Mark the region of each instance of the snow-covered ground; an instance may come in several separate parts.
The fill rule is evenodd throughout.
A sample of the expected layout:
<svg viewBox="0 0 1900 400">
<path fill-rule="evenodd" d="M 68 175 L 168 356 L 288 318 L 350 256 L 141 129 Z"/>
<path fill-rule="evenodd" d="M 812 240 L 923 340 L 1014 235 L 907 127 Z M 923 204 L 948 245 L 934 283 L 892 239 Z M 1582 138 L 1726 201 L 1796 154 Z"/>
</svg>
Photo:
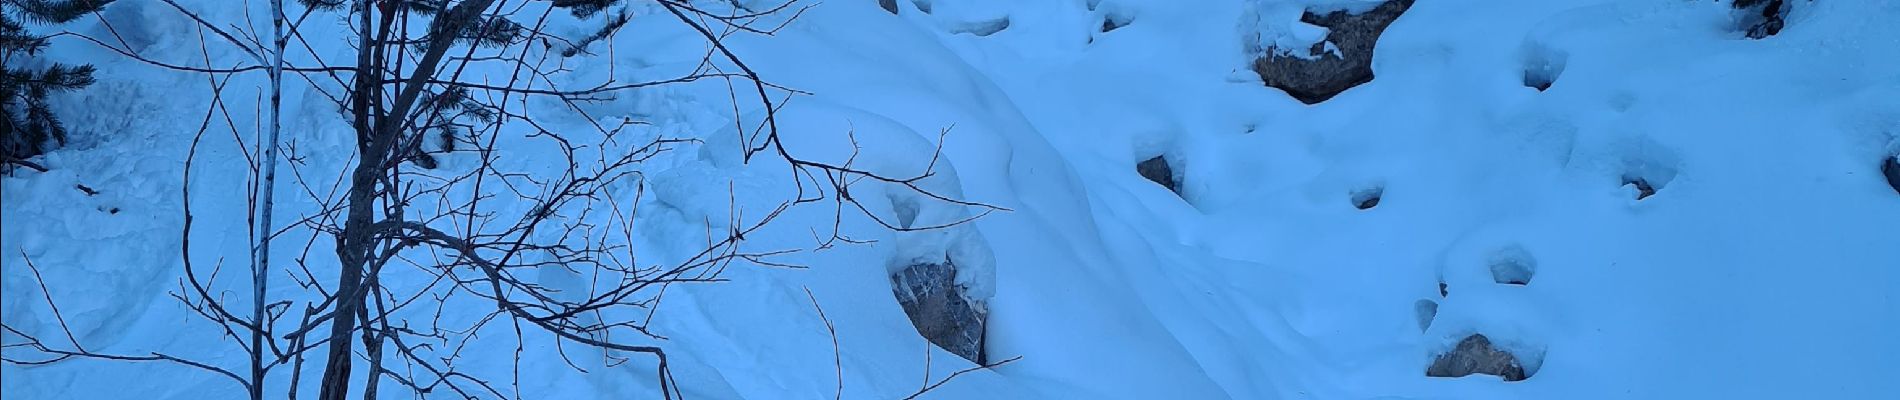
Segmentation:
<svg viewBox="0 0 1900 400">
<path fill-rule="evenodd" d="M 789 145 L 809 158 L 843 160 L 853 140 L 864 147 L 857 163 L 890 171 L 919 171 L 943 129 L 944 173 L 924 182 L 935 191 L 1009 209 L 948 230 L 892 233 L 859 216 L 843 225 L 855 238 L 877 241 L 791 256 L 811 269 L 733 268 L 728 283 L 672 288 L 655 322 L 690 398 L 827 398 L 837 393 L 849 399 L 901 398 L 969 363 L 923 341 L 892 296 L 888 267 L 944 253 L 971 271 L 965 282 L 990 297 L 989 359 L 1022 356 L 1016 363 L 963 375 L 927 398 L 1323 399 L 1651 398 L 1892 398 L 1900 394 L 1900 195 L 1882 179 L 1877 164 L 1900 145 L 1900 1 L 1793 0 L 1786 31 L 1764 40 L 1744 40 L 1727 2 L 1674 0 L 1420 0 L 1383 34 L 1374 59 L 1375 80 L 1311 107 L 1263 85 L 1249 67 L 1263 44 L 1302 46 L 1323 36 L 1298 21 L 1301 9 L 1369 9 L 1366 0 L 899 0 L 896 16 L 869 0 L 833 0 L 817 4 L 773 37 L 737 36 L 729 44 L 769 81 L 812 93 L 792 98 L 779 116 Z M 163 351 L 238 367 L 245 357 L 177 302 L 184 155 L 211 99 L 206 77 L 149 68 L 78 40 L 61 40 L 49 58 L 99 64 L 100 84 L 59 98 L 76 139 L 40 160 L 53 171 L 5 176 L 0 309 L 7 324 L 54 338 L 58 329 L 26 259 L 42 273 L 73 331 L 92 348 L 128 353 Z M 728 188 L 767 199 L 787 189 L 783 164 L 739 162 L 727 86 L 710 81 L 637 91 L 587 111 L 594 116 L 641 118 L 640 132 L 705 138 L 647 164 L 638 248 L 652 257 L 674 260 L 703 236 L 703 222 L 728 219 Z M 200 265 L 246 261 L 245 162 L 260 78 L 238 78 L 229 116 L 244 135 L 208 134 L 193 165 L 194 259 Z M 3 398 L 238 398 L 243 390 L 227 381 L 173 365 L 75 360 L 47 366 L 0 366 Z M 578 79 L 651 79 L 692 67 L 704 54 L 703 42 L 654 7 L 636 6 L 636 17 L 612 49 L 574 66 Z M 555 354 L 552 338 L 529 335 L 519 373 L 522 398 L 657 397 L 650 359 L 577 371 Z M 133 47 L 174 60 L 200 58 L 196 28 L 158 1 L 123 0 L 107 9 Z M 286 134 L 315 170 L 349 161 L 349 128 L 317 93 L 292 85 Z M 1432 358 L 1475 332 L 1520 355 L 1533 377 L 1516 383 L 1489 376 L 1426 378 Z M 921 224 L 955 221 L 974 212 L 880 185 L 856 194 L 879 215 L 909 214 Z M 829 228 L 833 211 L 820 203 L 796 210 L 754 246 L 811 248 L 811 227 Z M 1133 165 L 1160 154 L 1177 164 L 1182 196 L 1138 176 Z M 494 350 L 462 362 L 476 372 L 508 377 L 513 352 Z M 280 220 L 315 208 L 297 185 L 279 185 Z M 206 0 L 188 1 L 219 21 L 239 21 L 246 10 Z M 1508 263 L 1529 269 L 1524 286 L 1497 283 L 1492 268 Z M 834 326 L 842 362 L 834 369 L 830 336 L 804 292 L 808 288 Z M 1524 87 L 1526 69 L 1555 76 L 1547 92 Z M 1355 196 L 1377 190 L 1378 207 L 1357 210 Z M 1656 192 L 1642 200 L 1627 178 L 1643 178 Z M 64 28 L 97 35 L 99 24 L 84 20 Z M 520 149 L 507 162 L 532 165 L 535 152 Z M 554 286 L 577 279 L 551 271 L 540 278 Z M 304 240 L 279 240 L 284 253 L 300 251 Z M 512 349 L 513 335 L 482 339 Z M 744 201 L 758 213 L 776 202 Z M 1102 33 L 1104 19 L 1126 25 Z"/>
</svg>

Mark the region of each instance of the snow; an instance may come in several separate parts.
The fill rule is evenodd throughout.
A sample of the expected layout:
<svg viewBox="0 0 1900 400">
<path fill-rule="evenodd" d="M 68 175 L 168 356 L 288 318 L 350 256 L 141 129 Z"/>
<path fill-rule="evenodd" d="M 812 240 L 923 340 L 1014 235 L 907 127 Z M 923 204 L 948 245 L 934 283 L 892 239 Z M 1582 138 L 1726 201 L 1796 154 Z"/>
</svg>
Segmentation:
<svg viewBox="0 0 1900 400">
<path fill-rule="evenodd" d="M 792 152 L 897 175 L 935 171 L 919 185 L 945 196 L 1007 208 L 950 229 L 896 233 L 847 208 L 840 233 L 869 243 L 799 253 L 786 259 L 809 269 L 735 265 L 724 284 L 673 286 L 654 322 L 689 398 L 823 398 L 840 389 L 844 398 L 900 398 L 971 364 L 919 338 L 891 293 L 889 273 L 913 262 L 949 258 L 960 267 L 959 284 L 988 299 L 990 360 L 1022 356 L 1008 365 L 963 375 L 926 398 L 1436 399 L 1541 398 L 1882 398 L 1900 396 L 1900 251 L 1900 197 L 1882 181 L 1877 164 L 1900 144 L 1900 2 L 1796 1 L 1781 34 L 1759 41 L 1742 39 L 1741 14 L 1722 2 L 1431 0 L 1417 2 L 1382 35 L 1372 63 L 1377 79 L 1310 107 L 1261 84 L 1249 65 L 1264 47 L 1307 48 L 1326 32 L 1298 21 L 1301 10 L 1365 10 L 1378 3 L 1358 0 L 900 1 L 897 16 L 866 0 L 819 2 L 773 37 L 737 36 L 728 44 L 769 81 L 812 93 L 791 98 L 778 118 Z M 212 125 L 192 166 L 193 263 L 200 270 L 222 265 L 224 287 L 246 295 L 246 164 L 265 82 L 260 74 L 233 79 L 225 110 L 207 115 L 211 89 L 205 77 L 145 67 L 83 41 L 63 38 L 47 58 L 99 64 L 100 84 L 60 98 L 75 142 L 38 160 L 53 170 L 1 177 L 0 310 L 8 325 L 49 338 L 62 337 L 26 262 L 30 257 L 77 337 L 91 349 L 140 354 L 157 350 L 238 368 L 245 356 L 169 295 L 179 290 L 184 155 L 201 123 Z M 754 219 L 799 190 L 782 160 L 740 157 L 738 127 L 755 125 L 764 112 L 741 101 L 737 125 L 725 82 L 706 81 L 642 90 L 575 110 L 551 101 L 528 106 L 551 127 L 577 129 L 636 117 L 626 142 L 588 151 L 610 156 L 658 134 L 698 138 L 641 166 L 646 183 L 617 186 L 615 205 L 639 212 L 633 254 L 647 260 L 680 260 L 739 211 Z M 518 344 L 509 326 L 492 325 L 461 365 L 506 382 L 520 356 L 519 391 L 524 398 L 655 398 L 653 361 L 637 355 L 610 367 L 597 351 L 531 332 Z M 48 366 L 0 366 L 0 398 L 231 398 L 242 390 L 226 380 L 177 366 L 76 360 Z M 571 63 L 573 84 L 670 76 L 698 64 L 705 45 L 654 5 L 639 4 L 625 34 Z M 351 153 L 350 129 L 320 91 L 292 80 L 285 134 L 305 163 L 284 165 L 278 180 L 327 187 Z M 170 62 L 243 63 L 249 56 L 219 47 L 200 55 L 195 30 L 157 2 L 118 2 L 103 15 L 116 21 L 133 47 Z M 1431 358 L 1474 332 L 1521 356 L 1530 379 L 1424 377 Z M 864 184 L 852 193 L 880 220 L 923 227 L 981 214 L 884 184 Z M 823 202 L 796 208 L 746 245 L 758 249 L 812 249 L 837 214 Z M 505 142 L 504 166 L 547 173 L 545 141 Z M 1134 164 L 1164 154 L 1184 180 L 1180 196 L 1135 174 Z M 279 184 L 280 220 L 293 220 L 320 207 L 298 184 Z M 328 59 L 351 55 L 336 29 L 311 36 Z M 246 10 L 182 0 L 215 21 L 243 21 Z M 311 234 L 280 236 L 277 259 L 295 260 Z M 584 289 L 585 277 L 548 268 L 542 284 Z M 1527 285 L 1499 284 L 1498 270 L 1513 261 L 1526 267 Z M 427 285 L 428 275 L 399 270 L 392 285 Z M 842 364 L 834 367 L 830 336 L 813 300 L 834 326 Z M 1377 207 L 1357 210 L 1355 195 L 1381 189 Z M 479 319 L 483 305 L 471 302 L 449 322 Z M 1643 178 L 1657 193 L 1639 201 L 1629 178 Z M 1524 87 L 1528 70 L 1551 82 L 1546 92 Z M 552 19 L 582 36 L 589 28 L 558 12 Z M 64 28 L 103 36 L 99 23 L 83 20 Z M 330 253 L 325 239 L 314 242 L 313 269 Z M 445 168 L 470 168 L 473 154 L 445 159 Z M 268 383 L 280 393 L 289 375 L 279 371 Z M 1127 25 L 1101 33 L 1105 17 Z M 1421 330 L 1424 302 L 1436 308 Z"/>
</svg>

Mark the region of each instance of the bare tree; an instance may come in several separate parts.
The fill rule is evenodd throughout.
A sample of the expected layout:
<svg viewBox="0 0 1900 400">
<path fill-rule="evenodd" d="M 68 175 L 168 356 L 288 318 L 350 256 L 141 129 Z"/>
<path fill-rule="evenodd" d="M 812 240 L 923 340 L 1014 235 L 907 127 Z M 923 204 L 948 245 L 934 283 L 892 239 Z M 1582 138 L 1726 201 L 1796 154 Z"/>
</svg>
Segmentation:
<svg viewBox="0 0 1900 400">
<path fill-rule="evenodd" d="M 184 270 L 174 297 L 219 329 L 227 340 L 250 356 L 244 369 L 156 353 L 134 355 L 91 352 L 67 330 L 50 293 L 46 297 L 71 346 L 54 345 L 8 325 L 4 330 L 22 339 L 6 348 L 31 350 L 26 358 L 9 352 L 6 363 L 41 364 L 76 358 L 169 362 L 225 376 L 246 389 L 252 399 L 265 398 L 267 377 L 288 377 L 287 398 L 296 398 L 307 374 L 316 373 L 318 399 L 345 399 L 353 391 L 373 400 L 387 383 L 420 396 L 448 391 L 465 398 L 519 398 L 519 360 L 528 336 L 542 335 L 599 352 L 606 365 L 620 364 L 632 353 L 653 357 L 659 391 L 668 399 L 682 396 L 662 344 L 668 339 L 649 330 L 656 309 L 670 285 L 719 282 L 732 264 L 798 268 L 775 259 L 798 249 L 757 250 L 741 244 L 793 207 L 809 204 L 862 213 L 892 230 L 941 229 L 1004 209 L 933 193 L 919 183 L 935 174 L 941 147 L 922 173 L 893 177 L 845 163 L 806 160 L 788 150 L 780 138 L 776 115 L 784 101 L 802 92 L 768 83 L 725 43 L 733 35 L 772 35 L 811 6 L 794 0 L 763 9 L 712 10 L 686 0 L 655 0 L 659 10 L 700 35 L 708 49 L 696 68 L 678 77 L 636 82 L 604 81 L 578 88 L 559 85 L 572 70 L 563 61 L 616 34 L 632 17 L 623 0 L 300 0 L 294 17 L 280 0 L 271 0 L 271 36 L 211 21 L 172 0 L 161 0 L 197 25 L 202 37 L 249 55 L 255 65 L 213 66 L 207 49 L 201 66 L 147 57 L 121 39 L 69 34 L 152 66 L 206 76 L 212 96 L 186 162 L 181 255 Z M 602 124 L 582 106 L 633 90 L 703 80 L 723 80 L 731 86 L 737 132 L 747 163 L 764 156 L 787 165 L 798 192 L 765 210 L 741 210 L 734 198 L 728 222 L 708 225 L 704 246 L 683 259 L 663 264 L 643 263 L 632 255 L 633 221 L 646 186 L 640 165 L 693 140 L 663 135 L 629 144 L 621 133 L 639 121 Z M 216 268 L 206 272 L 193 263 L 190 179 L 199 143 L 220 115 L 231 125 L 225 91 L 234 76 L 256 72 L 270 74 L 269 123 L 250 160 L 253 166 L 251 309 L 221 298 Z M 331 170 L 305 165 L 295 145 L 279 138 L 285 71 L 333 101 L 354 132 L 356 153 L 347 169 Z M 900 227 L 882 221 L 850 195 L 851 186 L 867 182 L 888 185 L 977 211 L 968 219 L 931 227 Z M 478 332 L 491 327 L 515 335 L 515 373 L 506 385 L 456 364 L 470 353 L 496 348 L 467 349 Z M 299 66 L 284 59 L 293 42 L 312 55 L 318 54 L 301 29 L 327 17 L 348 25 L 356 54 L 352 63 L 339 64 L 317 57 Z M 280 227 L 273 225 L 275 166 L 281 157 L 314 210 Z M 507 146 L 530 142 L 555 149 L 563 157 L 542 171 L 497 162 Z M 530 99 L 552 100 L 592 125 L 579 130 L 549 126 L 528 107 Z M 564 291 L 523 278 L 522 271 L 559 269 L 590 278 L 583 292 Z M 550 14 L 562 11 L 597 24 L 597 32 L 577 40 L 547 33 Z M 292 265 L 271 265 L 271 239 L 293 233 L 310 235 Z M 269 299 L 275 273 L 294 281 L 298 294 Z M 740 101 L 756 102 L 763 120 L 749 128 L 737 112 Z M 486 307 L 481 317 L 461 322 L 443 310 Z M 846 241 L 836 220 L 819 248 Z M 508 71 L 503 82 L 475 78 L 470 71 Z M 396 285 L 385 279 L 398 276 L 425 283 Z M 574 370 L 584 369 L 557 345 Z M 312 358 L 322 367 L 304 369 Z"/>
</svg>

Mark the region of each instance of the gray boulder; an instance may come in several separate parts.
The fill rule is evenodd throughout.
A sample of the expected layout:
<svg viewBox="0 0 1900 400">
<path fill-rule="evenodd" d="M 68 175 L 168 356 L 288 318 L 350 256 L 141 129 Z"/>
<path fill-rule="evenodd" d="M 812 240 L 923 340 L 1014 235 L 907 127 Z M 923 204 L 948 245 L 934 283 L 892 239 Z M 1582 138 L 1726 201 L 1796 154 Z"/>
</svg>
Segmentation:
<svg viewBox="0 0 1900 400">
<path fill-rule="evenodd" d="M 985 361 L 983 348 L 987 311 L 981 301 L 973 301 L 966 296 L 964 289 L 956 284 L 956 266 L 947 260 L 943 263 L 919 263 L 911 265 L 892 277 L 895 296 L 917 330 L 926 340 L 950 352 L 980 365 Z"/>
<path fill-rule="evenodd" d="M 1302 103 L 1313 104 L 1327 100 L 1346 90 L 1372 80 L 1374 75 L 1370 67 L 1374 46 L 1385 29 L 1413 4 L 1414 0 L 1390 0 L 1369 11 L 1359 14 L 1337 11 L 1322 15 L 1307 12 L 1301 17 L 1302 22 L 1330 29 L 1325 39 L 1306 50 L 1311 59 L 1280 54 L 1282 49 L 1269 49 L 1266 55 L 1255 61 L 1254 68 L 1267 86 L 1281 89 Z M 1327 51 L 1326 46 L 1330 41 L 1337 49 L 1337 54 Z"/>
<path fill-rule="evenodd" d="M 1502 377 L 1506 381 L 1521 381 L 1530 377 L 1513 354 L 1493 347 L 1492 343 L 1483 334 L 1474 334 L 1460 341 L 1452 351 L 1439 355 L 1426 371 L 1427 377 L 1461 377 L 1473 374 L 1484 374 Z"/>
<path fill-rule="evenodd" d="M 1179 183 L 1176 178 L 1173 169 L 1164 156 L 1157 156 L 1136 164 L 1136 170 L 1139 175 L 1149 180 L 1161 185 L 1169 190 L 1179 194 L 1180 190 Z"/>
</svg>

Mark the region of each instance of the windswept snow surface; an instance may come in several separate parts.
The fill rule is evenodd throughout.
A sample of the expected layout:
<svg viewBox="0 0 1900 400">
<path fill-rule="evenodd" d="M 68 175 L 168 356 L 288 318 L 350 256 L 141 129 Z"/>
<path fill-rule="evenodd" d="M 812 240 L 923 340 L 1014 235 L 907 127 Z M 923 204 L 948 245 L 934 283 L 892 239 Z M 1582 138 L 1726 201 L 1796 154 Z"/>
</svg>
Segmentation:
<svg viewBox="0 0 1900 400">
<path fill-rule="evenodd" d="M 1420 0 L 1382 35 L 1374 61 L 1376 80 L 1309 107 L 1261 84 L 1248 67 L 1263 46 L 1304 46 L 1324 37 L 1324 30 L 1297 22 L 1302 8 L 1364 10 L 1378 3 L 1358 0 L 898 0 L 898 16 L 867 0 L 834 0 L 816 4 L 772 38 L 739 36 L 729 44 L 769 81 L 812 93 L 793 97 L 779 118 L 795 153 L 840 162 L 859 144 L 858 166 L 896 173 L 921 171 L 944 129 L 942 172 L 921 184 L 941 194 L 1011 209 L 947 230 L 895 234 L 858 215 L 842 227 L 855 238 L 877 241 L 792 256 L 809 270 L 735 266 L 729 283 L 671 288 L 655 322 L 690 398 L 830 398 L 840 387 L 846 399 L 900 398 L 969 364 L 919 338 L 891 293 L 889 271 L 914 260 L 949 257 L 966 270 L 958 279 L 989 299 L 988 357 L 1021 361 L 965 375 L 927 395 L 932 398 L 1319 399 L 1900 398 L 1900 197 L 1882 181 L 1877 163 L 1900 148 L 1900 1 L 1793 0 L 1786 30 L 1765 40 L 1747 40 L 1725 1 Z M 68 37 L 46 59 L 98 63 L 100 84 L 59 98 L 76 140 L 38 160 L 53 170 L 6 176 L 0 309 L 9 325 L 63 340 L 26 259 L 31 258 L 76 334 L 91 349 L 137 354 L 162 351 L 240 369 L 245 356 L 168 295 L 178 288 L 183 157 L 210 101 L 206 78 L 143 66 Z M 703 239 L 707 221 L 727 221 L 729 192 L 754 216 L 790 191 L 784 164 L 741 161 L 725 83 L 701 82 L 631 92 L 585 111 L 599 118 L 647 120 L 637 134 L 704 138 L 648 164 L 636 246 L 645 257 L 677 259 Z M 235 79 L 230 113 L 236 137 L 216 117 L 193 168 L 194 261 L 238 272 L 246 255 L 244 170 L 260 76 Z M 73 360 L 46 366 L 0 366 L 3 398 L 237 398 L 243 390 L 224 379 L 177 366 Z M 584 374 L 556 355 L 553 338 L 530 331 L 522 343 L 519 396 L 554 399 L 657 397 L 650 358 L 605 366 L 598 352 L 568 344 Z M 705 45 L 653 5 L 636 4 L 636 17 L 613 47 L 569 65 L 581 81 L 653 79 L 693 68 Z M 286 134 L 314 172 L 349 162 L 349 129 L 321 96 L 293 77 Z M 107 11 L 134 47 L 169 60 L 200 60 L 195 28 L 157 1 L 120 1 Z M 1425 378 L 1431 358 L 1474 332 L 1521 356 L 1532 378 L 1507 383 L 1496 377 Z M 875 214 L 925 225 L 954 221 L 981 211 L 932 201 L 894 187 L 867 184 L 856 194 Z M 821 203 L 798 209 L 749 246 L 807 249 L 834 214 Z M 495 325 L 463 367 L 508 382 L 516 343 L 510 327 Z M 1181 197 L 1135 174 L 1135 163 L 1165 154 L 1183 180 Z M 296 184 L 281 184 L 280 222 L 316 208 Z M 246 11 L 220 0 L 180 1 L 217 21 L 241 21 Z M 843 363 L 834 369 L 830 336 L 803 291 L 808 287 L 835 325 Z M 588 121 L 552 102 L 534 105 L 553 125 L 578 127 Z M 328 56 L 348 55 L 335 30 L 311 33 Z M 505 149 L 504 162 L 530 167 L 546 148 Z M 280 260 L 302 250 L 307 233 L 278 240 Z M 539 276 L 548 285 L 584 285 L 580 277 L 553 270 Z M 1354 193 L 1383 190 L 1377 208 L 1355 209 Z M 1527 69 L 1553 82 L 1543 93 L 1524 85 Z M 1500 284 L 1493 268 L 1529 277 L 1526 285 Z M 98 36 L 104 28 L 87 19 L 65 28 Z M 428 276 L 405 270 L 389 280 L 414 285 Z M 213 48 L 212 59 L 243 62 L 241 53 Z M 1638 201 L 1634 177 L 1657 191 Z M 281 371 L 267 384 L 280 393 L 289 376 Z M 741 111 L 741 124 L 761 118 L 757 107 Z M 1105 18 L 1126 26 L 1102 33 Z"/>
</svg>

